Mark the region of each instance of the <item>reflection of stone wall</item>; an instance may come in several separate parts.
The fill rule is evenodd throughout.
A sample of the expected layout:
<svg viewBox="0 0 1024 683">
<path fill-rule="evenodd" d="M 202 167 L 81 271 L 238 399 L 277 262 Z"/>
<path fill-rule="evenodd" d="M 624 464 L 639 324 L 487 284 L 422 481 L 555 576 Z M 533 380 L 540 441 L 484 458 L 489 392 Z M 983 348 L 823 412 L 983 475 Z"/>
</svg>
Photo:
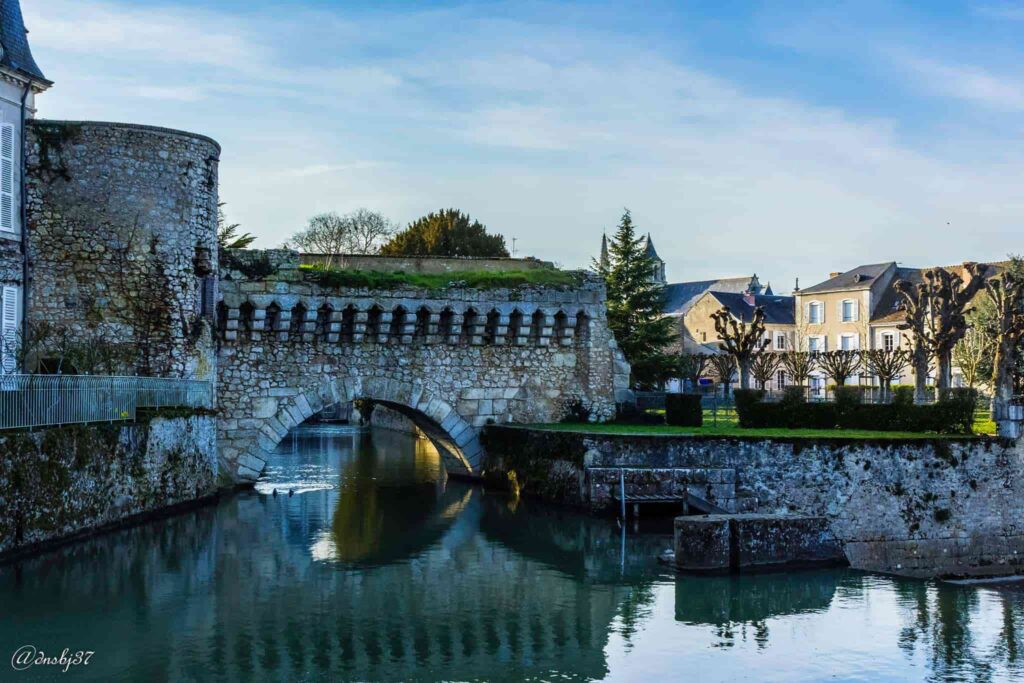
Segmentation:
<svg viewBox="0 0 1024 683">
<path fill-rule="evenodd" d="M 217 472 L 214 418 L 197 416 L 184 418 L 158 418 L 127 425 L 87 425 L 49 428 L 29 433 L 6 433 L 0 437 L 0 553 L 121 521 L 130 516 L 197 499 L 215 492 Z"/>
<path fill-rule="evenodd" d="M 912 575 L 1005 574 L 1024 572 L 1024 530 L 1018 521 L 1024 517 L 1024 452 L 1021 443 L 1006 445 L 991 440 L 933 439 L 893 441 L 727 438 L 577 434 L 558 434 L 561 452 L 582 452 L 586 455 L 574 465 L 567 461 L 581 490 L 587 477 L 581 464 L 597 468 L 646 468 L 735 471 L 736 507 L 753 512 L 827 516 L 853 567 Z M 486 438 L 491 462 L 484 465 L 491 470 L 508 455 L 505 450 L 538 450 L 551 441 L 552 433 L 511 427 L 488 427 Z M 548 452 L 557 460 L 559 452 Z"/>
<path fill-rule="evenodd" d="M 216 372 L 209 322 L 202 314 L 203 282 L 206 277 L 209 312 L 213 311 L 217 270 L 216 219 L 218 145 L 208 138 L 170 130 L 123 124 L 65 122 L 36 120 L 27 127 L 27 178 L 28 244 L 31 266 L 29 320 L 70 328 L 78 343 L 96 337 L 127 346 L 124 373 L 212 378 Z"/>
</svg>

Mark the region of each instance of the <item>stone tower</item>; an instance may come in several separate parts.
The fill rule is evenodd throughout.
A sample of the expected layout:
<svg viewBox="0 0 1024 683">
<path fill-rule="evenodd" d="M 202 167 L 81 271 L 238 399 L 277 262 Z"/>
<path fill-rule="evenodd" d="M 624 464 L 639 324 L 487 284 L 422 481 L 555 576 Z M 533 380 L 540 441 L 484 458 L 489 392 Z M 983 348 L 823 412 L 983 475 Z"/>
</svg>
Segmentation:
<svg viewBox="0 0 1024 683">
<path fill-rule="evenodd" d="M 646 256 L 653 260 L 656 266 L 654 273 L 652 276 L 652 282 L 656 284 L 665 285 L 667 281 L 666 278 L 666 269 L 665 262 L 659 256 L 654 246 L 650 233 L 648 233 L 645 239 L 645 252 Z"/>
</svg>

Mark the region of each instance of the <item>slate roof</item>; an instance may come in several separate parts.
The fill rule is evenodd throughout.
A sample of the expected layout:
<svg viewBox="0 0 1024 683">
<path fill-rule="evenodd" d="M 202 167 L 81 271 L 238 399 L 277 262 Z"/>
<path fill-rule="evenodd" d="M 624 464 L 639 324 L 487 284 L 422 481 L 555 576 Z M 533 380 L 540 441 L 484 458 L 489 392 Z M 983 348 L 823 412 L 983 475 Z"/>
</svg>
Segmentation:
<svg viewBox="0 0 1024 683">
<path fill-rule="evenodd" d="M 735 317 L 743 322 L 752 322 L 755 307 L 762 307 L 765 313 L 764 322 L 768 324 L 795 324 L 795 297 L 791 296 L 758 295 L 754 297 L 754 306 L 748 305 L 744 300 L 742 293 L 738 293 L 711 291 L 710 295 L 715 297 L 723 306 L 727 306 Z"/>
<path fill-rule="evenodd" d="M 646 237 L 645 244 L 645 255 L 650 258 L 657 261 L 661 261 L 661 260 L 655 249 L 650 233 L 648 233 Z"/>
<path fill-rule="evenodd" d="M 883 292 L 871 316 L 871 323 L 897 323 L 905 321 L 905 317 L 901 308 L 902 298 L 894 287 L 896 281 L 903 280 L 916 284 L 923 282 L 923 274 L 926 269 L 904 268 L 898 268 L 890 284 Z M 1008 267 L 1009 261 L 987 263 L 989 270 L 986 277 L 994 275 Z M 943 269 L 952 271 L 962 276 L 964 275 L 963 264 L 952 266 L 944 266 Z"/>
<path fill-rule="evenodd" d="M 820 283 L 802 290 L 801 294 L 807 294 L 840 291 L 848 291 L 861 290 L 870 287 L 872 282 L 886 271 L 894 262 L 887 262 L 878 264 L 862 265 L 831 278 Z"/>
<path fill-rule="evenodd" d="M 743 293 L 752 279 L 748 276 L 734 278 L 676 283 L 665 285 L 665 304 L 662 311 L 669 315 L 685 315 L 701 295 L 708 291 Z"/>
<path fill-rule="evenodd" d="M 4 50 L 0 58 L 0 65 L 35 79 L 49 83 L 36 63 L 31 53 L 21 11 L 19 0 L 0 0 L 0 44 Z"/>
</svg>

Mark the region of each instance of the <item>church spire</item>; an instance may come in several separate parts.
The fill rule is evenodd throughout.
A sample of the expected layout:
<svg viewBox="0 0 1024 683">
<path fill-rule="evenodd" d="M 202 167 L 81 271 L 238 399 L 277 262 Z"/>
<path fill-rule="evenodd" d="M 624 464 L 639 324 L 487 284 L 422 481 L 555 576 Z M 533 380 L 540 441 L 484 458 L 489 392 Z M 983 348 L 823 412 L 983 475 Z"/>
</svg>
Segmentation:
<svg viewBox="0 0 1024 683">
<path fill-rule="evenodd" d="M 599 261 L 599 267 L 605 271 L 610 267 L 610 262 L 608 250 L 607 236 L 603 232 Z"/>
</svg>

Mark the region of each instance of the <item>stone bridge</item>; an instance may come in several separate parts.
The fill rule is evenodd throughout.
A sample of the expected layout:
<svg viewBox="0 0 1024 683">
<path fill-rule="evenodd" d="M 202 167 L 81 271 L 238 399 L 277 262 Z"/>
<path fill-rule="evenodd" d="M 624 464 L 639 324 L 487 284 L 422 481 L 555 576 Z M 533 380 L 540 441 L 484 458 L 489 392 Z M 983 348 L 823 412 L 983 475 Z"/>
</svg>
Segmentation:
<svg viewBox="0 0 1024 683">
<path fill-rule="evenodd" d="M 578 407 L 601 419 L 613 416 L 616 390 L 626 389 L 629 371 L 606 323 L 604 284 L 584 272 L 572 286 L 477 290 L 452 285 L 442 290 L 332 287 L 322 274 L 299 268 L 299 254 L 286 251 L 234 251 L 221 268 L 218 369 L 219 441 L 222 467 L 240 482 L 256 480 L 269 456 L 288 431 L 329 405 L 362 399 L 407 416 L 440 451 L 450 473 L 477 476 L 482 458 L 479 429 L 487 423 L 556 421 Z"/>
</svg>

